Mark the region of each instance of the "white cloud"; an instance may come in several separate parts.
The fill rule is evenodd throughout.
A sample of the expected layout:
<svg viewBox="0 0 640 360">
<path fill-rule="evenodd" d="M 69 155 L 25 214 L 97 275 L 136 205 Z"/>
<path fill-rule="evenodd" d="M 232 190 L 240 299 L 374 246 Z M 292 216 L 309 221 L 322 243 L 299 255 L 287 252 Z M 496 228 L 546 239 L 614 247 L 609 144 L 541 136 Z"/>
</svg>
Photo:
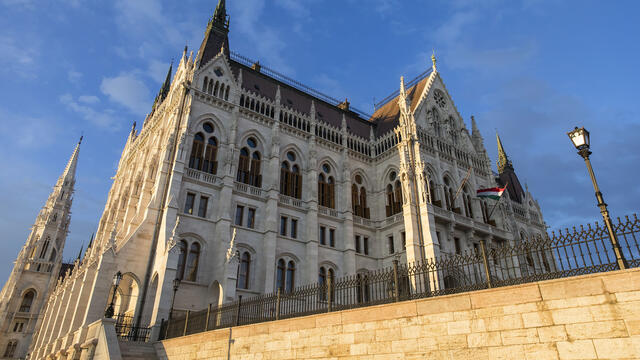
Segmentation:
<svg viewBox="0 0 640 360">
<path fill-rule="evenodd" d="M 113 131 L 117 130 L 121 126 L 115 116 L 113 111 L 108 109 L 106 110 L 99 111 L 89 106 L 87 101 L 94 101 L 95 96 L 82 96 L 76 101 L 71 94 L 63 94 L 59 99 L 61 103 L 65 105 L 69 109 L 81 115 L 83 119 L 101 128 Z M 83 104 L 79 103 L 83 101 Z"/>
<path fill-rule="evenodd" d="M 80 80 L 83 76 L 83 74 L 77 71 L 73 70 L 69 70 L 67 73 L 67 77 L 70 82 L 76 84 L 78 84 Z"/>
<path fill-rule="evenodd" d="M 150 105 L 149 100 L 149 90 L 142 80 L 132 73 L 121 73 L 120 75 L 110 78 L 103 78 L 100 88 L 103 94 L 107 95 L 110 100 L 125 107 L 135 114 L 142 115 L 146 114 L 149 110 Z"/>
<path fill-rule="evenodd" d="M 20 77 L 31 78 L 35 77 L 34 71 L 35 69 L 35 59 L 38 53 L 36 49 L 32 47 L 25 46 L 25 44 L 21 44 L 13 38 L 8 36 L 0 36 L 0 68 L 6 72 L 19 75 Z"/>
<path fill-rule="evenodd" d="M 83 103 L 90 104 L 95 104 L 100 102 L 100 100 L 97 96 L 91 95 L 82 95 L 78 97 L 78 101 Z"/>
</svg>

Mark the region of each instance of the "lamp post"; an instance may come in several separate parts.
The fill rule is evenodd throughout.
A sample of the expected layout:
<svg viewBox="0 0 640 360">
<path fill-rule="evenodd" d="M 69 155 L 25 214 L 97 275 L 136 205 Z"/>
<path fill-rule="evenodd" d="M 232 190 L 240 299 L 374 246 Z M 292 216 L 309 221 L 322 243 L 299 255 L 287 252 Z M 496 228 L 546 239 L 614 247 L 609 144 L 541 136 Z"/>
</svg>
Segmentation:
<svg viewBox="0 0 640 360">
<path fill-rule="evenodd" d="M 173 294 L 170 311 L 169 316 L 169 320 L 171 320 L 172 319 L 175 297 L 181 281 L 179 278 L 175 278 L 173 281 Z"/>
<path fill-rule="evenodd" d="M 594 187 L 596 198 L 598 202 L 598 206 L 603 217 L 616 258 L 619 269 L 624 269 L 628 267 L 627 263 L 617 238 L 608 212 L 607 205 L 604 200 L 597 183 L 595 176 L 589 157 L 591 153 L 589 150 L 590 142 L 589 132 L 583 127 L 581 128 L 576 127 L 573 131 L 567 133 L 569 137 L 578 151 L 578 154 L 584 158 L 586 165 Z"/>
<path fill-rule="evenodd" d="M 112 296 L 111 301 L 108 307 L 105 311 L 105 318 L 112 318 L 114 314 L 114 305 L 116 293 L 120 282 L 122 279 L 122 274 L 119 270 L 114 276 L 113 280 L 113 284 L 114 288 Z"/>
</svg>

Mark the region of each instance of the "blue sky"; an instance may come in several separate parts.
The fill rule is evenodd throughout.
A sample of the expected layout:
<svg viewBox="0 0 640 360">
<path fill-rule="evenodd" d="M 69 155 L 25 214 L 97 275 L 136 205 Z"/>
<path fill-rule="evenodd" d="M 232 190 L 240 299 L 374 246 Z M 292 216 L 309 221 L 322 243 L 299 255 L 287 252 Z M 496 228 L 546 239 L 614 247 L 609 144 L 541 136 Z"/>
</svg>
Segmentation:
<svg viewBox="0 0 640 360">
<path fill-rule="evenodd" d="M 613 217 L 637 212 L 640 195 L 640 151 L 639 91 L 640 71 L 637 66 L 640 50 L 637 2 L 510 0 L 456 1 L 362 0 L 327 1 L 313 0 L 227 0 L 231 21 L 230 48 L 339 99 L 347 97 L 355 107 L 371 112 L 374 98 L 380 100 L 398 87 L 401 74 L 410 79 L 429 67 L 432 48 L 437 52 L 439 70 L 466 124 L 474 114 L 495 167 L 496 153 L 495 129 L 499 130 L 504 145 L 523 184 L 527 184 L 541 204 L 547 223 L 554 229 L 601 219 L 583 161 L 575 152 L 565 132 L 581 124 L 592 132 L 592 162 Z M 6 278 L 35 218 L 65 164 L 82 131 L 86 137 L 81 150 L 71 228 L 64 257 L 73 258 L 97 226 L 124 142 L 133 120 L 142 123 L 165 76 L 171 58 L 179 58 L 185 44 L 196 51 L 216 1 L 113 0 L 108 1 L 58 0 L 0 0 L 0 166 L 0 226 L 1 232 L 0 279 Z"/>
</svg>

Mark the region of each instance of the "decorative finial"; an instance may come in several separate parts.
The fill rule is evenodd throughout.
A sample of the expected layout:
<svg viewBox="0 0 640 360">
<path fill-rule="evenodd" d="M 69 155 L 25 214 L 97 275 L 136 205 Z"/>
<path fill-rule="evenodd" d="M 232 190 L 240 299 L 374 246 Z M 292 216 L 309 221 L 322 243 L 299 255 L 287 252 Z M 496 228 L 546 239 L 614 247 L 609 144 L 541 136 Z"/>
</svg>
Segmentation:
<svg viewBox="0 0 640 360">
<path fill-rule="evenodd" d="M 78 140 L 78 145 L 80 145 L 81 144 L 83 139 L 83 135 L 81 135 L 79 141 Z"/>
<path fill-rule="evenodd" d="M 435 49 L 432 49 L 432 55 L 431 57 L 433 70 L 436 70 L 436 62 L 437 62 L 435 54 Z"/>
</svg>

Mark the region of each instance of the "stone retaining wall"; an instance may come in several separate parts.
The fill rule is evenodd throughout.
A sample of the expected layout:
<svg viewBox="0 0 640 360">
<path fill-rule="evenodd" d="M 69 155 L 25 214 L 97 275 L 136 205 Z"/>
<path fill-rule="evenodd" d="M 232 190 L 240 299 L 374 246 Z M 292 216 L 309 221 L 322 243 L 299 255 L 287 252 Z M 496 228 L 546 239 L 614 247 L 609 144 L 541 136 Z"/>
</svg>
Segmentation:
<svg viewBox="0 0 640 360">
<path fill-rule="evenodd" d="M 640 359 L 640 269 L 628 270 L 582 276 L 391 304 L 218 330 L 163 341 L 155 344 L 160 359 L 387 359 L 575 359 Z"/>
</svg>

